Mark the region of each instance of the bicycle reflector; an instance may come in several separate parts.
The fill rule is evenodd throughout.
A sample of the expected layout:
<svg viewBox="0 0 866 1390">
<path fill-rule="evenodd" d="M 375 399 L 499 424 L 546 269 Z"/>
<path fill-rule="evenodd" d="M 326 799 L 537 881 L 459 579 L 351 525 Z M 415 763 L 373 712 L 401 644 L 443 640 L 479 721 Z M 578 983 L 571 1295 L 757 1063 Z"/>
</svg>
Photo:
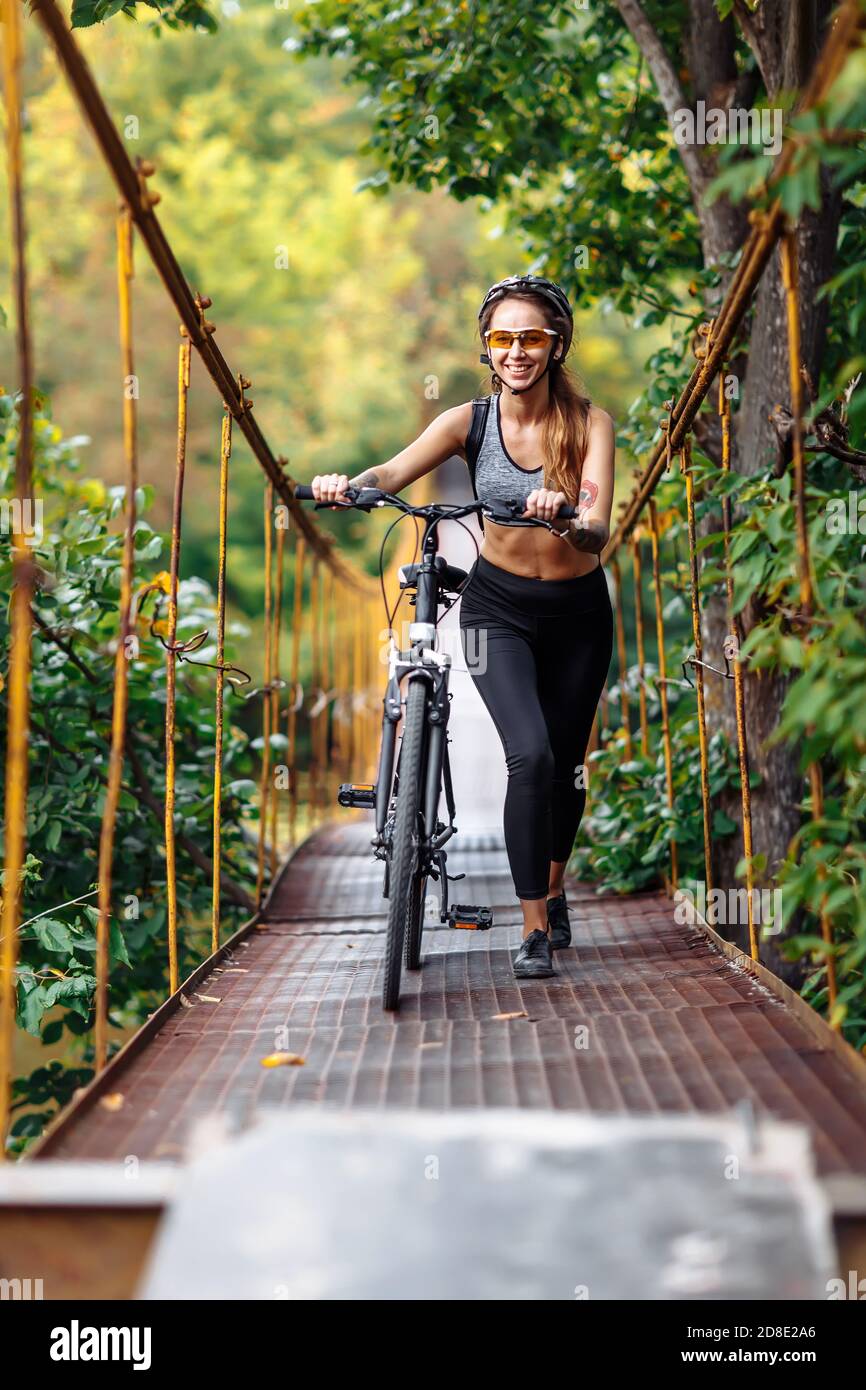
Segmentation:
<svg viewBox="0 0 866 1390">
<path fill-rule="evenodd" d="M 457 904 L 449 908 L 447 918 L 448 925 L 453 928 L 485 930 L 493 926 L 493 917 L 490 908 L 461 904 Z"/>
<path fill-rule="evenodd" d="M 343 807 L 375 809 L 375 784 L 341 784 L 338 793 L 338 803 Z"/>
</svg>

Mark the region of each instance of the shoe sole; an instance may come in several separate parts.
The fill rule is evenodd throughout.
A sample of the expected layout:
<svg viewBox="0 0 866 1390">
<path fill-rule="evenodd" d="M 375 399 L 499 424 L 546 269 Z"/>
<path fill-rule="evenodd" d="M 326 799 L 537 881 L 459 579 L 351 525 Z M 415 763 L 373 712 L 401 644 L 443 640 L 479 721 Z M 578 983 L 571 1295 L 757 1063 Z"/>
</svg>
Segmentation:
<svg viewBox="0 0 866 1390">
<path fill-rule="evenodd" d="M 548 978 L 559 973 L 552 969 L 530 970 L 526 970 L 514 968 L 513 973 L 516 978 Z"/>
</svg>

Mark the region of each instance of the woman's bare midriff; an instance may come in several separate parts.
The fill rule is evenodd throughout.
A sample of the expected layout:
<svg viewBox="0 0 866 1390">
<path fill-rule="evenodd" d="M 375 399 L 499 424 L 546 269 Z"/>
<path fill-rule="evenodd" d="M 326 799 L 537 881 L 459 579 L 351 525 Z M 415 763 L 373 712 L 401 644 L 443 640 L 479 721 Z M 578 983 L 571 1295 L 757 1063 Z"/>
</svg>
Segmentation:
<svg viewBox="0 0 866 1390">
<path fill-rule="evenodd" d="M 481 555 L 492 564 L 523 577 L 551 580 L 560 580 L 586 575 L 601 563 L 597 554 L 577 551 L 566 541 L 558 538 L 542 527 L 517 527 L 501 526 L 486 519 Z"/>
</svg>

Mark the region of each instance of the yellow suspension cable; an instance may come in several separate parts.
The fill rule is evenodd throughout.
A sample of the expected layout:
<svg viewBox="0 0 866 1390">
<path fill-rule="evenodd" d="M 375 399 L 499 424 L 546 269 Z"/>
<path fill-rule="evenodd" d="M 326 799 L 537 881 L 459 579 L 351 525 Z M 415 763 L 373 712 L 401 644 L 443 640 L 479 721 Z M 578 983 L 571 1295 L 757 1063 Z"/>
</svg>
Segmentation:
<svg viewBox="0 0 866 1390">
<path fill-rule="evenodd" d="M 270 726 L 274 734 L 278 733 L 280 724 L 280 645 L 282 633 L 282 606 L 284 577 L 285 528 L 281 524 L 277 530 L 276 565 L 277 570 L 274 612 L 272 657 L 273 685 L 271 692 L 271 707 Z M 278 799 L 276 785 L 271 786 L 270 852 L 270 874 L 272 882 L 276 874 L 278 858 Z"/>
<path fill-rule="evenodd" d="M 646 661 L 645 656 L 645 634 L 643 608 L 642 563 L 640 542 L 642 533 L 640 527 L 635 527 L 631 536 L 635 606 L 636 641 L 639 678 L 639 710 L 641 734 L 641 750 L 644 757 L 649 757 L 649 730 L 645 678 Z"/>
<path fill-rule="evenodd" d="M 179 574 L 183 500 L 187 439 L 188 396 L 190 383 L 191 347 L 188 337 L 183 336 L 179 348 L 178 371 L 177 442 L 176 467 L 172 521 L 170 573 L 168 600 L 166 666 L 166 705 L 165 728 L 166 776 L 164 831 L 165 837 L 169 966 L 169 993 L 173 994 L 179 986 L 176 851 L 174 820 L 176 789 L 175 733 L 176 729 L 176 654 L 174 649 L 177 630 L 177 595 Z M 182 325 L 181 334 L 186 335 Z"/>
<path fill-rule="evenodd" d="M 729 649 L 733 664 L 736 726 L 743 823 L 743 843 L 746 866 L 747 905 L 750 954 L 752 959 L 759 960 L 759 946 L 754 915 L 753 895 L 754 881 L 750 773 L 745 708 L 744 674 L 739 656 L 742 632 L 740 621 L 734 610 L 735 603 L 733 571 L 730 553 L 732 520 L 730 497 L 726 495 L 722 503 L 726 581 L 729 633 Z M 718 411 L 722 429 L 722 470 L 729 474 L 731 467 L 731 419 L 730 402 L 726 396 L 724 385 L 724 368 L 719 373 Z"/>
<path fill-rule="evenodd" d="M 322 605 L 323 633 L 323 677 L 322 681 L 325 703 L 322 713 L 320 762 L 323 769 L 323 813 L 332 805 L 332 791 L 330 783 L 332 748 L 332 734 L 333 704 L 332 689 L 334 678 L 334 577 L 331 569 L 325 571 L 324 598 Z"/>
<path fill-rule="evenodd" d="M 808 620 L 813 615 L 815 587 L 812 576 L 808 534 L 805 486 L 805 458 L 803 442 L 803 384 L 801 374 L 800 309 L 799 274 L 796 235 L 791 229 L 785 231 L 781 244 L 782 272 L 786 298 L 789 374 L 793 428 L 793 454 L 797 545 L 800 587 L 800 604 L 803 617 Z M 831 1026 L 841 1028 L 841 1018 L 836 1018 L 837 986 L 832 924 L 826 909 L 826 895 L 822 890 L 819 914 L 822 938 L 828 948 L 826 954 L 829 1009 Z M 816 760 L 809 767 L 813 819 L 821 820 L 824 812 L 823 779 L 820 765 Z M 826 866 L 819 862 L 818 875 L 821 884 L 826 878 Z M 803 642 L 808 645 L 810 640 L 807 629 Z M 816 849 L 821 841 L 815 840 Z"/>
<path fill-rule="evenodd" d="M 290 688 L 287 721 L 287 756 L 289 772 L 289 843 L 294 846 L 296 839 L 298 792 L 296 760 L 297 718 L 300 691 L 299 687 L 300 649 L 303 608 L 303 593 L 305 542 L 303 535 L 295 532 L 295 555 L 292 630 L 290 661 Z"/>
<path fill-rule="evenodd" d="M 264 487 L 264 536 L 265 548 L 264 571 L 265 576 L 263 637 L 264 655 L 264 691 L 262 699 L 262 716 L 263 738 L 261 765 L 256 897 L 257 907 L 262 903 L 264 881 L 265 851 L 265 835 L 268 822 L 270 786 L 270 743 L 272 706 L 270 696 L 270 688 L 272 679 L 273 553 L 272 539 L 273 517 L 273 485 L 269 480 Z"/>
<path fill-rule="evenodd" d="M 703 653 L 700 606 L 700 591 L 696 533 L 693 469 L 691 451 L 691 436 L 686 434 L 680 457 L 681 472 L 685 478 L 686 492 L 692 629 L 695 652 L 694 670 L 697 701 L 704 856 L 707 902 L 711 902 L 713 882 L 712 869 L 709 775 L 704 683 Z M 714 915 L 708 906 L 708 921 L 714 921 Z"/>
<path fill-rule="evenodd" d="M 24 59 L 19 0 L 2 0 L 1 13 L 4 25 L 3 74 L 6 111 L 6 142 L 12 249 L 13 292 L 16 309 L 16 342 L 21 392 L 18 419 L 12 547 L 11 628 L 8 673 L 7 746 L 4 810 L 4 888 L 2 898 L 2 938 L 0 942 L 0 1161 L 6 1158 L 6 1137 L 9 1125 L 17 996 L 16 973 L 18 931 L 21 918 L 21 871 L 24 863 L 27 808 L 32 610 L 35 572 L 24 532 L 24 513 L 32 498 L 32 364 L 28 301 L 24 209 L 20 73 Z"/>
<path fill-rule="evenodd" d="M 350 752 L 352 772 L 352 780 L 363 781 L 363 770 L 361 766 L 361 690 L 363 659 L 364 604 L 358 604 L 353 610 L 352 640 L 351 738 L 350 743 Z"/>
<path fill-rule="evenodd" d="M 318 733 L 320 714 L 317 709 L 321 679 L 320 633 L 319 616 L 321 577 L 321 563 L 316 555 L 313 566 L 310 589 L 311 665 L 311 710 L 317 711 L 310 716 L 310 757 L 307 798 L 310 827 L 315 826 L 318 822 L 319 790 L 320 773 L 318 761 L 319 747 Z"/>
<path fill-rule="evenodd" d="M 649 499 L 650 529 L 652 544 L 652 565 L 655 603 L 658 656 L 658 685 L 662 719 L 662 734 L 665 766 L 667 802 L 670 812 L 674 810 L 673 772 L 669 712 L 666 677 L 665 639 L 661 579 L 659 534 L 657 510 L 655 500 Z M 670 843 L 671 863 L 670 890 L 675 891 L 678 884 L 678 852 L 676 839 L 672 838 Z"/>
<path fill-rule="evenodd" d="M 215 705 L 215 738 L 213 812 L 213 872 L 211 950 L 214 954 L 219 948 L 221 864 L 221 808 L 224 717 L 226 582 L 227 521 L 228 503 L 228 477 L 232 443 L 232 417 L 228 406 L 224 405 L 221 434 L 219 500 L 219 536 L 217 622 L 217 671 Z"/>
<path fill-rule="evenodd" d="M 114 837 L 124 758 L 128 695 L 128 661 L 134 658 L 137 639 L 131 627 L 132 592 L 134 579 L 134 541 L 136 521 L 136 494 L 138 483 L 134 365 L 133 360 L 131 285 L 134 272 L 131 216 L 128 207 L 123 203 L 119 209 L 117 223 L 119 318 L 123 384 L 123 440 L 126 465 L 126 515 L 117 644 L 115 653 L 111 737 L 106 791 L 100 833 L 98 860 L 98 911 L 96 961 L 94 1063 L 97 1074 L 104 1068 L 107 1056 L 109 944 Z"/>
<path fill-rule="evenodd" d="M 618 559 L 614 555 L 611 564 L 615 585 L 616 638 L 620 681 L 620 706 L 625 739 L 624 744 L 625 760 L 631 762 L 633 755 L 630 721 L 630 707 L 627 686 L 627 671 L 626 648 L 621 573 Z"/>
<path fill-rule="evenodd" d="M 337 767 L 340 781 L 350 780 L 347 768 L 347 732 L 346 709 L 348 682 L 348 650 L 346 600 L 338 583 L 335 587 L 334 634 L 334 679 L 335 695 L 333 707 L 333 742 L 334 762 Z"/>
</svg>

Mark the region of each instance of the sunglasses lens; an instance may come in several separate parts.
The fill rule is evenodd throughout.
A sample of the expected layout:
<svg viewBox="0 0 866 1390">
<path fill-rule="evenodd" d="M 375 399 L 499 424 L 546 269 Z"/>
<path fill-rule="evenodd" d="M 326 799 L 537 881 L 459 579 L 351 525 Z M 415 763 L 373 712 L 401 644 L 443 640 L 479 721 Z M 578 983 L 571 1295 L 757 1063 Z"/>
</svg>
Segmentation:
<svg viewBox="0 0 866 1390">
<path fill-rule="evenodd" d="M 526 330 L 519 335 L 524 347 L 536 349 L 547 346 L 548 338 L 544 331 L 540 329 Z M 487 335 L 490 346 L 496 349 L 510 349 L 513 341 L 517 335 L 505 330 L 494 330 Z"/>
</svg>

